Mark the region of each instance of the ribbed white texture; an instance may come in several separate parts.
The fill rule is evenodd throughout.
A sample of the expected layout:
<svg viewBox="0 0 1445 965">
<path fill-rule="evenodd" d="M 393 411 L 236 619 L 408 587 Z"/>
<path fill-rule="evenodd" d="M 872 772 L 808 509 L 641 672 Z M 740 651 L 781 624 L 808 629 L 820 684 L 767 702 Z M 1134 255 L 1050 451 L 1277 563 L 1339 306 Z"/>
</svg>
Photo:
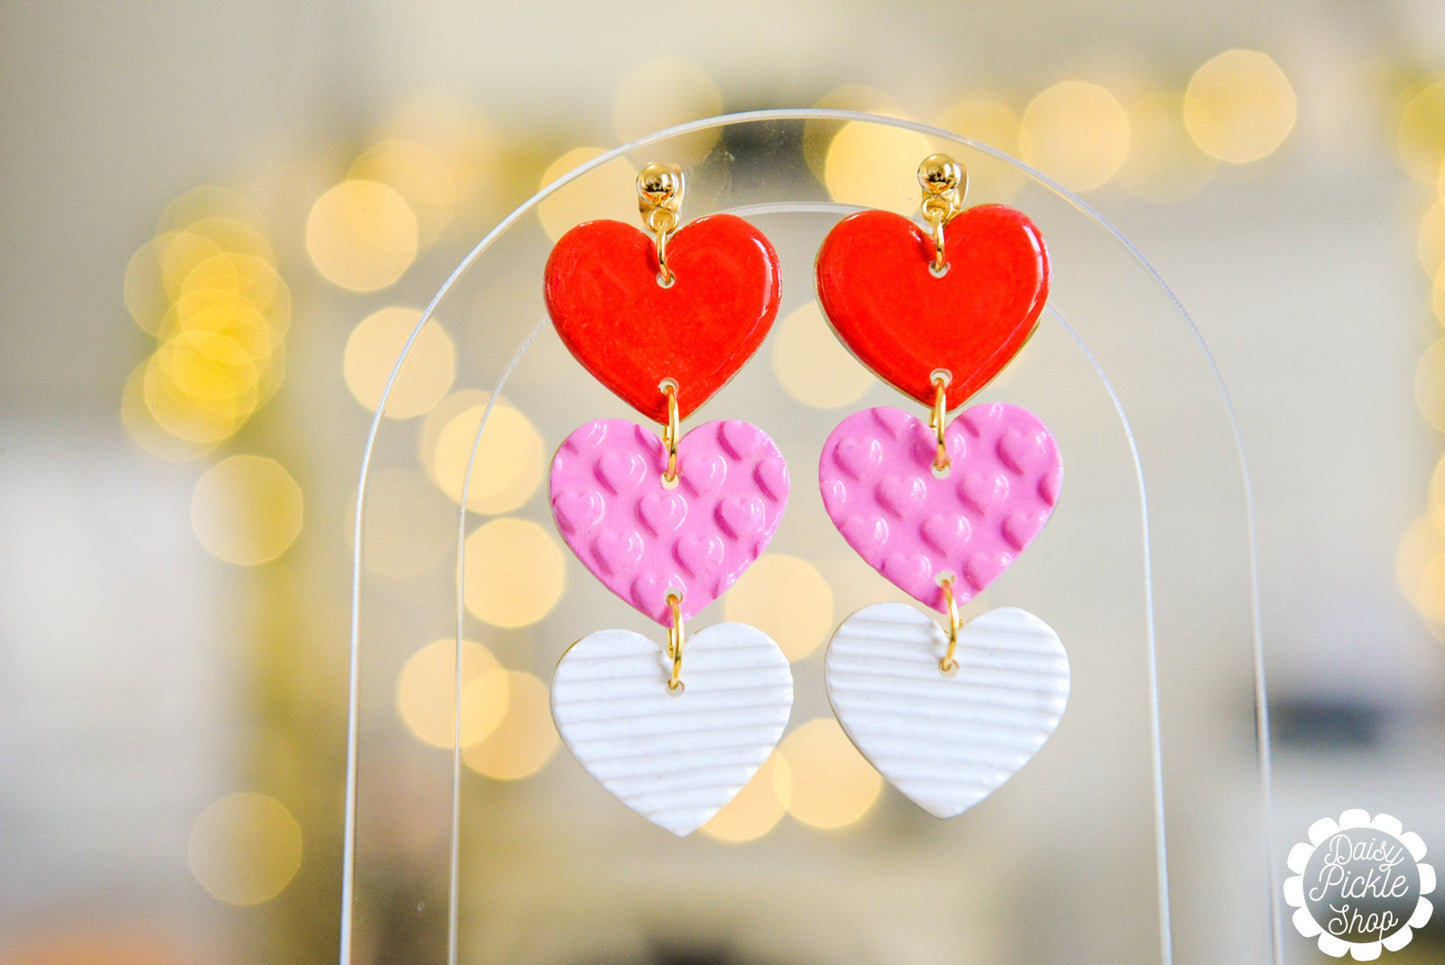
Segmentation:
<svg viewBox="0 0 1445 965">
<path fill-rule="evenodd" d="M 624 803 L 658 825 L 680 836 L 689 835 L 732 799 L 770 755 L 788 721 L 793 698 L 789 661 L 769 636 L 746 624 L 725 623 L 703 629 L 686 640 L 681 678 L 686 690 L 675 697 L 666 688 L 672 665 L 659 644 L 633 631 L 605 629 L 575 643 L 560 660 L 552 683 L 552 714 L 563 740 L 581 765 Z"/>
<path fill-rule="evenodd" d="M 978 803 L 1022 768 L 1053 733 L 1065 709 L 1070 689 L 1070 666 L 1059 636 L 1040 619 L 1018 608 L 998 608 L 973 619 L 960 630 L 956 658 L 960 666 L 956 674 L 946 677 L 938 668 L 947 646 L 947 633 L 928 615 L 906 604 L 887 603 L 867 607 L 850 616 L 832 636 L 825 662 L 826 685 L 833 710 L 856 747 L 897 789 L 936 817 L 951 818 Z"/>
</svg>

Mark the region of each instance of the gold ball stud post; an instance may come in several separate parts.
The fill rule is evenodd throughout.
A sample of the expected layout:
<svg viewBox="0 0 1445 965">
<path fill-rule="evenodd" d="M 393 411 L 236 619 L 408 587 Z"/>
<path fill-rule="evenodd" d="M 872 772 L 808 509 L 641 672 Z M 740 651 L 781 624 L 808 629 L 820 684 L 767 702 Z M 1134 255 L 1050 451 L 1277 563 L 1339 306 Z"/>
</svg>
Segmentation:
<svg viewBox="0 0 1445 965">
<path fill-rule="evenodd" d="M 945 195 L 956 193 L 961 198 L 967 187 L 967 174 L 963 165 L 948 154 L 937 153 L 926 156 L 919 165 L 917 174 L 919 183 L 926 197 Z"/>
<path fill-rule="evenodd" d="M 640 208 L 645 215 L 649 210 L 660 208 L 676 210 L 680 206 L 684 187 L 684 181 L 681 168 L 677 165 L 653 162 L 644 166 L 637 175 L 636 184 Z"/>
</svg>

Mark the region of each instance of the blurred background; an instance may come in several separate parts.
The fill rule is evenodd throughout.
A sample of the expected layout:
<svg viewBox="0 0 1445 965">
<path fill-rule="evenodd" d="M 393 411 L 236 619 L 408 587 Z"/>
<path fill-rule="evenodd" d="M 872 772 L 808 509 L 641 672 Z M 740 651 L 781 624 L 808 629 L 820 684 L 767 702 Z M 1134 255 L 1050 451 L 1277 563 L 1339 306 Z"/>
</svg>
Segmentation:
<svg viewBox="0 0 1445 965">
<path fill-rule="evenodd" d="M 767 5 L 294 4 L 0 4 L 0 962 L 17 963 L 317 962 L 335 958 L 339 919 L 352 519 L 362 446 L 386 377 L 422 308 L 481 236 L 537 190 L 612 146 L 681 121 L 761 107 L 842 107 L 937 124 L 1012 154 L 1080 195 L 1143 250 L 1190 311 L 1229 386 L 1253 476 L 1274 772 L 1268 799 L 1257 780 L 1241 496 L 1229 446 L 1179 432 L 1176 456 L 1220 465 L 1219 501 L 1163 508 L 1231 526 L 1227 537 L 1200 533 L 1197 566 L 1231 575 L 1199 591 L 1198 634 L 1162 641 L 1198 663 L 1165 666 L 1166 763 L 1187 793 L 1170 797 L 1191 873 L 1239 892 L 1181 909 L 1180 961 L 1261 960 L 1262 869 L 1209 860 L 1213 832 L 1254 847 L 1256 813 L 1273 815 L 1275 868 L 1312 822 L 1353 806 L 1389 813 L 1445 849 L 1445 207 L 1445 12 L 1428 0 L 1262 4 Z M 630 412 L 585 378 L 545 329 L 487 423 L 466 514 L 462 960 L 483 962 L 1129 962 L 1159 960 L 1139 549 L 1093 520 L 1138 519 L 1128 452 L 1097 378 L 1055 317 L 989 395 L 1035 406 L 1059 434 L 1084 511 L 1060 518 L 986 603 L 1027 605 L 1059 627 L 1076 669 L 1073 715 L 1032 765 L 976 810 L 946 825 L 920 815 L 852 752 L 821 696 L 821 644 L 852 609 L 896 595 L 849 554 L 816 508 L 811 462 L 828 427 L 859 406 L 898 402 L 834 344 L 809 295 L 809 259 L 828 223 L 759 219 L 784 254 L 785 311 L 757 359 L 702 415 L 754 419 L 779 438 L 794 470 L 795 500 L 777 544 L 702 621 L 747 620 L 771 632 L 794 662 L 799 704 L 779 750 L 732 806 L 683 844 L 622 809 L 560 749 L 546 704 L 551 669 L 567 644 L 595 628 L 645 625 L 589 580 L 552 532 L 541 488 L 551 450 L 581 421 Z M 586 217 L 636 218 L 632 173 L 647 156 L 615 160 L 528 212 L 423 330 L 387 408 L 370 488 L 364 571 L 363 745 L 357 962 L 444 961 L 451 766 L 453 579 L 462 475 L 482 410 L 511 353 L 540 318 L 540 264 L 552 239 Z M 909 210 L 925 137 L 878 126 L 835 123 L 714 131 L 665 145 L 694 174 L 685 214 L 782 198 Z M 1144 290 L 1071 226 L 1077 216 L 1011 167 L 971 154 L 972 200 L 1017 203 L 1056 238 L 1064 313 Z M 1226 418 L 1220 398 L 1188 389 L 1202 355 L 1132 360 L 1158 378 L 1161 422 Z M 1073 549 L 1118 538 L 1118 573 L 1088 573 Z M 1396 961 L 1441 961 L 1445 923 L 1437 918 Z M 1117 326 L 1174 323 L 1144 298 Z M 1285 961 L 1324 960 L 1285 924 Z M 1249 928 L 1201 924 L 1234 901 Z M 1168 708 L 1189 707 L 1173 738 Z"/>
</svg>

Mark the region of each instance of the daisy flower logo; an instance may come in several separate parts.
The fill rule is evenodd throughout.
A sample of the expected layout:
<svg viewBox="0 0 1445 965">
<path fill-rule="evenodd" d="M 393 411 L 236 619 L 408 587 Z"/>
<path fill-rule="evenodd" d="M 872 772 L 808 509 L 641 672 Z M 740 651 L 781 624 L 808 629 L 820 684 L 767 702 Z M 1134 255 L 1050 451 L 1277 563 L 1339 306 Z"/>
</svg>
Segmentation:
<svg viewBox="0 0 1445 965">
<path fill-rule="evenodd" d="M 1432 865 L 1423 862 L 1427 847 L 1418 834 L 1405 831 L 1401 821 L 1384 813 L 1371 817 L 1365 810 L 1354 809 L 1343 812 L 1338 821 L 1326 817 L 1309 827 L 1308 840 L 1295 845 L 1288 856 L 1288 868 L 1293 874 L 1283 884 L 1284 900 L 1295 909 L 1291 922 L 1305 938 L 1316 938 L 1320 952 L 1341 959 L 1347 954 L 1359 961 L 1378 960 L 1383 950 L 1398 951 L 1412 940 L 1413 930 L 1426 925 L 1434 909 L 1426 896 L 1434 891 L 1437 879 Z"/>
</svg>

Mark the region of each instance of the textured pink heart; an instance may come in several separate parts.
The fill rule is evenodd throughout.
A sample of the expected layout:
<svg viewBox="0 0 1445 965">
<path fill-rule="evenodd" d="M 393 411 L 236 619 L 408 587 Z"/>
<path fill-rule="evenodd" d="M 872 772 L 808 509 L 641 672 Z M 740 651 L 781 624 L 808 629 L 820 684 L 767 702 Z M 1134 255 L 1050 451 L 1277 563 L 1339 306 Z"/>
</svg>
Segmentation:
<svg viewBox="0 0 1445 965">
<path fill-rule="evenodd" d="M 612 592 L 664 627 L 672 622 L 666 598 L 671 590 L 681 594 L 681 612 L 688 620 L 727 590 L 766 548 L 780 523 L 788 492 L 788 470 L 776 443 L 757 426 L 741 421 L 708 422 L 685 435 L 677 446 L 680 484 L 668 489 L 662 480 L 667 458 L 660 438 L 644 426 L 614 419 L 591 422 L 571 433 L 553 458 L 549 481 L 551 507 L 561 535 L 582 563 Z"/>
<path fill-rule="evenodd" d="M 944 432 L 951 468 L 940 477 L 931 470 L 937 449 L 933 430 L 906 412 L 884 407 L 855 412 L 836 427 L 824 445 L 818 471 L 826 511 L 851 547 L 879 572 L 917 600 L 943 613 L 947 605 L 937 580 L 946 573 L 954 574 L 954 595 L 960 603 L 970 599 L 1001 575 L 1041 531 L 1057 501 L 1063 472 L 1056 442 L 1042 422 L 1026 409 L 1001 403 L 969 407 Z"/>
</svg>

